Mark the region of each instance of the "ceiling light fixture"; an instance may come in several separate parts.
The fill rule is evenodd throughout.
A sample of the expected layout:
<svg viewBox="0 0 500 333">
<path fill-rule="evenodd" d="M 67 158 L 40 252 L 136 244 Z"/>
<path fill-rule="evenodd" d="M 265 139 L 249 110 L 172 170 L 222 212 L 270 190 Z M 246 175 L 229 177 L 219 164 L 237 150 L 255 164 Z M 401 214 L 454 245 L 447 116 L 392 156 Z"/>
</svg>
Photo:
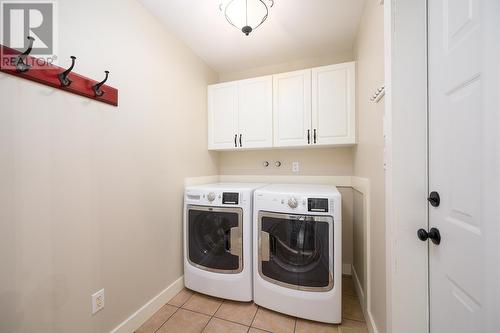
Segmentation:
<svg viewBox="0 0 500 333">
<path fill-rule="evenodd" d="M 225 1 L 220 4 L 220 9 L 224 14 L 228 22 L 235 27 L 243 32 L 247 36 L 254 30 L 264 23 L 268 16 L 269 10 L 274 4 L 274 0 L 228 0 L 230 1 Z"/>
</svg>

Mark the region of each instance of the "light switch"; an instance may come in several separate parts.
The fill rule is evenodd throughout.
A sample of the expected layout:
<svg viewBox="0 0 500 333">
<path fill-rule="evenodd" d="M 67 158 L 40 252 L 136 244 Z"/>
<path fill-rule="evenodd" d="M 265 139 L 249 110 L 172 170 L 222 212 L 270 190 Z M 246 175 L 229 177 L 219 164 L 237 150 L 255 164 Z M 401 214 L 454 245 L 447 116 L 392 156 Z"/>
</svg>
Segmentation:
<svg viewBox="0 0 500 333">
<path fill-rule="evenodd" d="M 292 162 L 292 172 L 297 173 L 300 171 L 300 166 L 299 162 Z"/>
</svg>

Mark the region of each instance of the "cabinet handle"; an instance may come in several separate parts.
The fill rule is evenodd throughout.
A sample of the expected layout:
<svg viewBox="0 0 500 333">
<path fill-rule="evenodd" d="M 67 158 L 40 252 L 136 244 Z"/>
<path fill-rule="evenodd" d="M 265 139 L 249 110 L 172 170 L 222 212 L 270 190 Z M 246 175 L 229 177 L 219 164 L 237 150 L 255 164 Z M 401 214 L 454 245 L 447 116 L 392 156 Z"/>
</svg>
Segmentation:
<svg viewBox="0 0 500 333">
<path fill-rule="evenodd" d="M 235 134 L 234 141 L 235 147 L 237 148 L 238 147 L 237 142 L 237 134 Z"/>
<path fill-rule="evenodd" d="M 307 143 L 310 144 L 310 131 L 308 128 L 307 133 Z"/>
<path fill-rule="evenodd" d="M 242 134 L 240 134 L 239 141 L 240 147 L 242 147 Z"/>
<path fill-rule="evenodd" d="M 317 142 L 317 137 L 316 130 L 315 128 L 313 132 L 313 136 L 314 144 L 318 143 Z"/>
</svg>

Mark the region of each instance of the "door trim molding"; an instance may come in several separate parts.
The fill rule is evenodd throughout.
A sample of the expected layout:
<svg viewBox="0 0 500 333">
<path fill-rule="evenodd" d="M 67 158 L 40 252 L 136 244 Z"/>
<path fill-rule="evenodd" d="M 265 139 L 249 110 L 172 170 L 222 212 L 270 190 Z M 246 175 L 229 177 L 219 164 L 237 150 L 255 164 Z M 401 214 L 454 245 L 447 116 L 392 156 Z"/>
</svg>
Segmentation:
<svg viewBox="0 0 500 333">
<path fill-rule="evenodd" d="M 416 232 L 419 228 L 427 228 L 428 222 L 426 197 L 428 180 L 427 171 L 427 97 L 428 93 L 427 78 L 427 0 L 393 0 L 385 2 L 385 81 L 386 94 L 384 128 L 386 151 L 385 161 L 386 165 L 386 266 L 387 333 L 405 332 L 410 333 L 429 332 L 428 305 L 428 258 L 427 247 L 417 239 Z"/>
</svg>

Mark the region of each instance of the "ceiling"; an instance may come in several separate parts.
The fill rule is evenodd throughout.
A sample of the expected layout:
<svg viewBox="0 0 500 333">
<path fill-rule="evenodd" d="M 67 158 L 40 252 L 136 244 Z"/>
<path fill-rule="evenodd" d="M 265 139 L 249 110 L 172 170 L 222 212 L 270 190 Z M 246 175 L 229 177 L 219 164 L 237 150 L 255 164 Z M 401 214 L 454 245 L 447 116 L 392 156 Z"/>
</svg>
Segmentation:
<svg viewBox="0 0 500 333">
<path fill-rule="evenodd" d="M 271 8 L 268 20 L 248 37 L 229 24 L 219 9 L 220 0 L 139 0 L 164 23 L 171 32 L 184 42 L 211 67 L 219 73 L 228 73 L 311 58 L 330 56 L 351 51 L 365 0 L 275 0 L 274 8 Z"/>
</svg>

